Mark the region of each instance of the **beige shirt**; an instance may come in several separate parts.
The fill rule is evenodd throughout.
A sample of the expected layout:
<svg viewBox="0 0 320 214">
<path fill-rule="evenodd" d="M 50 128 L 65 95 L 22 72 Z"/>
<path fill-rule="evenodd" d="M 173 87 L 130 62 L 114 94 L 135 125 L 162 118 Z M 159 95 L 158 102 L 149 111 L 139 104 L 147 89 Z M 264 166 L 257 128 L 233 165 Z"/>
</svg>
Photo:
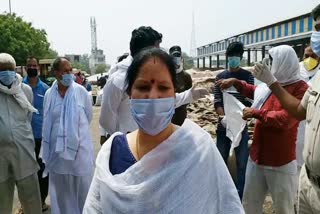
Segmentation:
<svg viewBox="0 0 320 214">
<path fill-rule="evenodd" d="M 35 156 L 35 146 L 31 123 L 31 118 L 32 114 L 20 106 L 13 96 L 0 92 L 0 182 L 3 182 L 10 178 L 16 180 L 22 179 L 38 171 L 38 165 Z M 22 89 L 31 104 L 33 97 L 32 90 L 29 86 L 22 84 Z"/>
<path fill-rule="evenodd" d="M 314 173 L 320 176 L 320 128 L 320 91 L 320 72 L 318 72 L 312 81 L 312 86 L 309 87 L 302 100 L 301 101 L 301 105 L 307 110 L 306 117 L 305 142 L 305 146 L 304 148 L 303 155 L 305 163 L 310 170 Z"/>
</svg>

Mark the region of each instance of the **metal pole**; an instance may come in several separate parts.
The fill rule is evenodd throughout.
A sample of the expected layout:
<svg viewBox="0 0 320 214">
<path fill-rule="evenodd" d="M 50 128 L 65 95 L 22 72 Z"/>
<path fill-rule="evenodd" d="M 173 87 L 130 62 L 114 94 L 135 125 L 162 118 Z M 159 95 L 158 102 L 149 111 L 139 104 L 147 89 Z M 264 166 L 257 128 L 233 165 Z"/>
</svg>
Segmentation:
<svg viewBox="0 0 320 214">
<path fill-rule="evenodd" d="M 11 15 L 11 0 L 9 0 L 9 11 Z"/>
</svg>

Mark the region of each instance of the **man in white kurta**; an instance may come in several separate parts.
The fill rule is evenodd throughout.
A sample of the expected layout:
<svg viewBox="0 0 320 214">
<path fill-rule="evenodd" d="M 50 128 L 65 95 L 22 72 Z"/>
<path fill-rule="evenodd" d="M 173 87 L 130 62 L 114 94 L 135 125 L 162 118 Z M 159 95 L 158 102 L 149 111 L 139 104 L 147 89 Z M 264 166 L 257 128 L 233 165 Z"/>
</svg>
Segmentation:
<svg viewBox="0 0 320 214">
<path fill-rule="evenodd" d="M 15 73 L 15 60 L 8 54 L 0 54 L 0 130 L 0 214 L 12 214 L 14 187 L 16 186 L 18 190 L 18 196 L 25 214 L 41 214 L 41 199 L 37 176 L 38 166 L 35 155 L 34 149 L 35 145 L 32 131 L 31 122 L 32 112 L 37 112 L 31 105 L 33 97 L 32 89 L 27 85 L 22 82 L 22 77 Z M 10 72 L 14 80 L 13 82 L 9 81 Z M 9 85 L 4 82 L 11 82 Z"/>
<path fill-rule="evenodd" d="M 81 214 L 91 181 L 92 177 L 94 161 L 93 146 L 90 134 L 90 124 L 92 117 L 92 103 L 86 89 L 82 86 L 77 84 L 72 80 L 65 93 L 62 97 L 59 88 L 63 88 L 64 75 L 69 75 L 72 71 L 70 63 L 66 58 L 58 58 L 53 65 L 57 80 L 45 95 L 44 104 L 43 143 L 42 141 L 41 155 L 46 165 L 46 170 L 49 174 L 49 191 L 51 203 L 51 209 L 53 214 Z"/>
</svg>

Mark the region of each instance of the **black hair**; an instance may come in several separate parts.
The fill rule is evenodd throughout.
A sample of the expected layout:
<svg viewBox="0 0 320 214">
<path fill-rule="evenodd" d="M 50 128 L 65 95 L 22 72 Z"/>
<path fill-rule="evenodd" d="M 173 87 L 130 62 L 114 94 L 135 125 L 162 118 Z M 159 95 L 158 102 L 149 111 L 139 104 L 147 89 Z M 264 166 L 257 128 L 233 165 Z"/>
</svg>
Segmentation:
<svg viewBox="0 0 320 214">
<path fill-rule="evenodd" d="M 157 42 L 161 42 L 162 40 L 162 34 L 156 31 L 151 27 L 142 26 L 132 32 L 132 35 L 130 43 L 130 50 L 131 54 L 133 57 L 140 51 L 144 48 L 152 46 L 155 46 Z"/>
<path fill-rule="evenodd" d="M 65 60 L 69 61 L 69 59 L 65 57 L 59 57 L 55 59 L 52 65 L 52 71 L 55 72 L 53 71 L 58 71 L 60 68 L 62 61 Z"/>
<path fill-rule="evenodd" d="M 124 53 L 124 54 L 118 57 L 118 62 L 117 60 L 118 63 L 122 61 L 128 57 L 130 55 L 128 53 Z"/>
<path fill-rule="evenodd" d="M 28 58 L 27 56 L 27 62 L 32 59 L 35 59 L 38 65 L 39 65 L 39 59 L 38 58 L 33 56 L 29 56 Z"/>
<path fill-rule="evenodd" d="M 238 56 L 242 58 L 244 52 L 244 48 L 243 43 L 239 42 L 233 42 L 229 44 L 226 51 L 226 54 L 228 57 L 233 56 Z"/>
<path fill-rule="evenodd" d="M 138 75 L 140 69 L 145 62 L 152 57 L 160 59 L 160 60 L 167 68 L 170 74 L 174 87 L 176 87 L 176 66 L 174 62 L 172 57 L 169 54 L 162 50 L 158 48 L 153 47 L 151 48 L 147 48 L 138 53 L 134 58 L 132 62 L 127 71 L 127 73 L 125 83 L 127 93 L 130 94 L 131 90 L 132 87 Z"/>
<path fill-rule="evenodd" d="M 315 22 L 317 18 L 320 17 L 320 4 L 318 5 L 313 9 L 311 13 L 312 17 L 314 20 Z"/>
</svg>

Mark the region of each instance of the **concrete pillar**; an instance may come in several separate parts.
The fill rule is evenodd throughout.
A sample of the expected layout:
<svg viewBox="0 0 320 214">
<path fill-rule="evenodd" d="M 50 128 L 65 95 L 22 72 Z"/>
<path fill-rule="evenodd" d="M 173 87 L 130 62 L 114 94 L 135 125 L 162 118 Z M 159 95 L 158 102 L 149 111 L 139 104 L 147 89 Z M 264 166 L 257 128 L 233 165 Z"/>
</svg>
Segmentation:
<svg viewBox="0 0 320 214">
<path fill-rule="evenodd" d="M 258 60 L 258 52 L 259 51 L 255 50 L 255 62 L 259 61 Z"/>
<path fill-rule="evenodd" d="M 250 66 L 251 62 L 251 52 L 249 48 L 247 51 L 248 55 L 247 64 L 247 66 Z"/>
<path fill-rule="evenodd" d="M 226 54 L 226 56 L 225 59 L 226 57 L 225 64 L 225 69 L 228 69 L 228 56 Z"/>
<path fill-rule="evenodd" d="M 212 69 L 212 56 L 209 56 L 209 68 Z"/>
<path fill-rule="evenodd" d="M 266 52 L 265 47 L 264 45 L 262 48 L 262 59 L 266 58 L 265 57 L 265 50 Z"/>
<path fill-rule="evenodd" d="M 197 68 L 200 68 L 200 58 L 197 58 Z"/>
<path fill-rule="evenodd" d="M 202 61 L 203 59 L 203 63 L 201 64 L 203 64 L 202 68 L 205 68 L 205 57 L 203 57 Z"/>
<path fill-rule="evenodd" d="M 217 55 L 217 68 L 221 67 L 220 66 L 219 55 Z"/>
</svg>

